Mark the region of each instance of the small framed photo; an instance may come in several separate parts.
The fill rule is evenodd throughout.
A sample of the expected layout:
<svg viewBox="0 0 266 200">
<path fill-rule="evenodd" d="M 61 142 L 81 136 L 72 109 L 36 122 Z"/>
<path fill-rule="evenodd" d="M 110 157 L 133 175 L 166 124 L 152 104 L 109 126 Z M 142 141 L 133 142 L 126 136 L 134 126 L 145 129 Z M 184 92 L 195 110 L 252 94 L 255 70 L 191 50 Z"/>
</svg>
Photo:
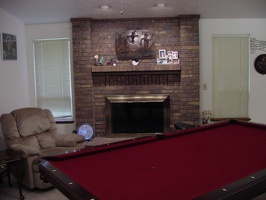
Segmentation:
<svg viewBox="0 0 266 200">
<path fill-rule="evenodd" d="M 161 64 L 168 64 L 167 61 L 167 59 L 163 59 L 163 63 Z"/>
<path fill-rule="evenodd" d="M 159 50 L 159 58 L 166 58 L 166 50 Z"/>
<path fill-rule="evenodd" d="M 178 53 L 177 51 L 173 51 L 172 54 L 172 58 L 174 59 L 178 59 L 179 58 Z"/>
<path fill-rule="evenodd" d="M 1 42 L 2 50 L 2 59 L 5 60 L 17 60 L 17 40 L 15 35 L 8 34 L 4 33 L 2 33 L 2 38 Z"/>
<path fill-rule="evenodd" d="M 171 54 L 168 54 L 167 59 L 167 64 L 173 64 L 173 59 Z"/>
<path fill-rule="evenodd" d="M 173 64 L 180 64 L 180 60 L 178 59 L 173 59 Z"/>
<path fill-rule="evenodd" d="M 160 64 L 158 65 L 163 64 L 164 60 L 165 59 L 157 58 L 157 64 Z"/>
<path fill-rule="evenodd" d="M 167 55 L 170 56 L 172 56 L 173 51 L 167 51 Z"/>
</svg>

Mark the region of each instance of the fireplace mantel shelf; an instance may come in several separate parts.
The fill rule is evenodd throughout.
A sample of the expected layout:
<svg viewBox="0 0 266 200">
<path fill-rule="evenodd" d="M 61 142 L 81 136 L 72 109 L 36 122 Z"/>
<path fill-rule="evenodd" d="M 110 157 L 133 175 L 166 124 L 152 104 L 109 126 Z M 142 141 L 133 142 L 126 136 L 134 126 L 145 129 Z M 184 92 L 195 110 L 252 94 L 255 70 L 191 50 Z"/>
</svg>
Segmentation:
<svg viewBox="0 0 266 200">
<path fill-rule="evenodd" d="M 117 72 L 132 72 L 149 71 L 177 71 L 181 70 L 181 66 L 179 65 L 156 65 L 154 66 L 92 66 L 92 73 L 96 73 Z"/>
</svg>

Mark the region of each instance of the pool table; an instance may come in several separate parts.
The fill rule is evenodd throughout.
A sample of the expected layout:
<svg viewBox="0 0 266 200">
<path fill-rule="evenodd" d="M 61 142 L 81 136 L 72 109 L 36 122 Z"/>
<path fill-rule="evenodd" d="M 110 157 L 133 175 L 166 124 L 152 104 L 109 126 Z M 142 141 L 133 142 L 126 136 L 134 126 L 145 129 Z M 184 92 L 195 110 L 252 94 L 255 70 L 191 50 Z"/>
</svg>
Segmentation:
<svg viewBox="0 0 266 200">
<path fill-rule="evenodd" d="M 155 135 L 91 148 L 52 157 L 43 158 L 40 162 L 40 170 L 43 177 L 49 181 L 67 197 L 72 200 L 77 199 L 126 200 L 144 200 L 217 199 L 250 199 L 266 192 L 266 125 L 248 122 L 244 122 L 233 120 L 226 121 L 178 131 L 161 135 Z"/>
</svg>

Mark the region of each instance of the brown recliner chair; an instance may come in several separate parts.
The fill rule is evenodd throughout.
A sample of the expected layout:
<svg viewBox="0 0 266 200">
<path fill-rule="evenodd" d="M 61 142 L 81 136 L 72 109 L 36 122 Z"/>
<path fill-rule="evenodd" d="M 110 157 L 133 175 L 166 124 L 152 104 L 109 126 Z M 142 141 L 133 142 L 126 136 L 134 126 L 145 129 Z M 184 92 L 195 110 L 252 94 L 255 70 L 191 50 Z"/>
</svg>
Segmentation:
<svg viewBox="0 0 266 200">
<path fill-rule="evenodd" d="M 38 164 L 40 157 L 47 156 L 51 156 L 65 153 L 76 149 L 80 149 L 84 147 L 83 145 L 84 137 L 76 134 L 61 134 L 57 133 L 57 128 L 55 120 L 50 110 L 46 109 L 36 108 L 30 107 L 32 108 L 23 108 L 15 110 L 10 113 L 1 115 L 1 122 L 3 135 L 8 149 L 10 149 L 13 153 L 22 157 L 22 160 L 20 165 L 21 179 L 21 183 L 25 186 L 31 189 L 36 188 L 44 189 L 52 186 L 51 184 L 41 179 Z"/>
</svg>

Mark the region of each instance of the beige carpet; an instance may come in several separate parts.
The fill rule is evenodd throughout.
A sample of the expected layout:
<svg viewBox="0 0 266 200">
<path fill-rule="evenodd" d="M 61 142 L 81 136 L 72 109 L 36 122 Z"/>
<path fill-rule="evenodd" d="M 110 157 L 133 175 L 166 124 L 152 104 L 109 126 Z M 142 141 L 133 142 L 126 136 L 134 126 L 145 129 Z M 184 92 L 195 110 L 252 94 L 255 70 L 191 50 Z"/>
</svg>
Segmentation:
<svg viewBox="0 0 266 200">
<path fill-rule="evenodd" d="M 25 198 L 25 200 L 65 200 L 69 199 L 67 198 L 59 191 L 53 187 L 48 189 L 43 190 L 35 189 L 31 190 L 27 188 L 23 187 L 22 192 L 22 193 Z M 13 186 L 11 189 L 8 185 L 8 181 L 7 178 L 4 178 L 4 180 L 3 184 L 0 184 L 0 199 L 3 200 L 18 200 L 20 196 L 19 197 L 19 193 L 17 181 L 16 179 L 12 177 L 12 182 Z"/>
</svg>

